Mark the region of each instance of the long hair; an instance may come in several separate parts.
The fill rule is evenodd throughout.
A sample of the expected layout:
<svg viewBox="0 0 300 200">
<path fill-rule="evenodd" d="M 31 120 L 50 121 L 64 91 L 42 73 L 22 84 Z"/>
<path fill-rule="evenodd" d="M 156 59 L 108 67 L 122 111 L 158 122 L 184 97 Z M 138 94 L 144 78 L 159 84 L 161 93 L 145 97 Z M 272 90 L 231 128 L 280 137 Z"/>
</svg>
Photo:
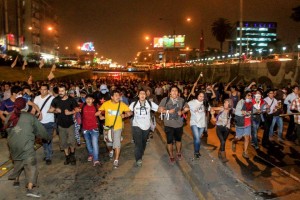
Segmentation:
<svg viewBox="0 0 300 200">
<path fill-rule="evenodd" d="M 6 128 L 12 128 L 16 126 L 19 120 L 21 114 L 21 110 L 25 108 L 26 104 L 25 98 L 24 100 L 22 97 L 20 97 L 16 99 L 14 103 L 14 109 L 6 125 Z"/>
</svg>

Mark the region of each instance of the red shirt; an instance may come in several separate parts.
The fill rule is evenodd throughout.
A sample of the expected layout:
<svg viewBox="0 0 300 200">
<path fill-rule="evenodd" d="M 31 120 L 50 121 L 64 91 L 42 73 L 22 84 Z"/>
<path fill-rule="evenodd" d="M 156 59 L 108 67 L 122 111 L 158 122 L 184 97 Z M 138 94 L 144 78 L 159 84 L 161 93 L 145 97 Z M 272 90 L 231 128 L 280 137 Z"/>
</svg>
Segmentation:
<svg viewBox="0 0 300 200">
<path fill-rule="evenodd" d="M 88 106 L 90 105 L 86 105 L 83 107 L 82 116 L 82 128 L 85 130 L 90 130 L 98 128 L 97 119 L 95 115 L 95 114 L 97 111 L 94 105 Z"/>
</svg>

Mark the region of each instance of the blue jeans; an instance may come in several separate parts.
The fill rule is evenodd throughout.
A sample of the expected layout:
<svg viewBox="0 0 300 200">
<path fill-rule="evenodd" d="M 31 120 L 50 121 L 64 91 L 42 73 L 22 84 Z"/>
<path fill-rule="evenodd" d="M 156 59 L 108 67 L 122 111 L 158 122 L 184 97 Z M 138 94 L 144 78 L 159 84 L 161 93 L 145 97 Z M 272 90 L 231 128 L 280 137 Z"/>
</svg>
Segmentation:
<svg viewBox="0 0 300 200">
<path fill-rule="evenodd" d="M 88 152 L 89 155 L 93 155 L 93 161 L 98 161 L 99 159 L 99 145 L 98 143 L 99 133 L 98 129 L 93 129 L 91 130 L 83 130 L 83 134 L 86 142 L 86 145 Z"/>
<path fill-rule="evenodd" d="M 257 140 L 258 135 L 257 135 L 260 123 L 260 121 L 252 120 L 251 129 L 252 144 L 253 142 L 255 146 L 258 146 L 258 138 Z"/>
<path fill-rule="evenodd" d="M 52 146 L 52 134 L 55 127 L 55 123 L 54 122 L 50 122 L 48 123 L 42 124 L 45 128 L 47 132 L 51 139 L 50 141 L 44 140 L 42 140 L 43 144 L 44 154 L 46 160 L 51 160 L 52 156 L 52 151 L 53 153 Z"/>
<path fill-rule="evenodd" d="M 202 135 L 205 128 L 204 127 L 202 128 L 197 127 L 196 125 L 192 125 L 191 128 L 193 134 L 194 142 L 194 153 L 199 153 L 200 149 L 200 140 Z"/>
<path fill-rule="evenodd" d="M 281 138 L 282 138 L 283 126 L 283 121 L 282 117 L 278 116 L 273 116 L 272 124 L 271 125 L 270 129 L 269 136 L 273 136 L 274 132 L 274 129 L 273 131 L 275 124 L 277 124 L 278 130 L 278 137 Z"/>
</svg>

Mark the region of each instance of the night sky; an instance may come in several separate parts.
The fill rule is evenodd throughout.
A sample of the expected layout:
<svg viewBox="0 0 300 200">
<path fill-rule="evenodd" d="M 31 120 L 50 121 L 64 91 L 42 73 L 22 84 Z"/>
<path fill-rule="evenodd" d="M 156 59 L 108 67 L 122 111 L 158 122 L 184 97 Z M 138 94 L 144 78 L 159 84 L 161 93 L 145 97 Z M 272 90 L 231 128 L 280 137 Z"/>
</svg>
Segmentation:
<svg viewBox="0 0 300 200">
<path fill-rule="evenodd" d="M 178 34 L 186 34 L 186 46 L 199 48 L 199 40 L 202 29 L 204 33 L 205 43 L 205 48 L 210 47 L 219 47 L 219 44 L 211 34 L 211 25 L 213 21 L 220 17 L 227 18 L 232 24 L 239 20 L 239 0 L 53 0 L 59 19 L 59 27 L 58 25 L 60 47 L 63 50 L 65 46 L 69 46 L 69 51 L 75 53 L 77 46 L 87 41 L 93 41 L 98 54 L 112 59 L 121 64 L 126 64 L 127 61 L 133 60 L 137 52 L 150 44 L 144 39 L 146 35 L 152 37 L 172 34 L 174 30 Z M 292 12 L 292 8 L 300 5 L 300 0 L 244 0 L 244 21 L 273 21 L 278 23 L 278 38 L 285 44 L 294 44 L 300 36 L 300 22 L 296 23 L 290 17 Z M 189 24 L 185 20 L 188 16 L 193 20 Z"/>
</svg>

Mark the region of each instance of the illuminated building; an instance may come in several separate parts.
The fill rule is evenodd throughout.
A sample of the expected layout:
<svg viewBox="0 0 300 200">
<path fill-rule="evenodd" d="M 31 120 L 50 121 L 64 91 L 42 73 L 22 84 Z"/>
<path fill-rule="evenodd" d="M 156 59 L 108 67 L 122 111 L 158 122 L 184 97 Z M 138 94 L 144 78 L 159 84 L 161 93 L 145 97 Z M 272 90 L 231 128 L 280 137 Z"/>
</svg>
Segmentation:
<svg viewBox="0 0 300 200">
<path fill-rule="evenodd" d="M 1 47 L 0 51 L 13 50 L 19 51 L 21 54 L 26 55 L 29 53 L 40 53 L 44 59 L 54 59 L 58 53 L 58 42 L 57 21 L 57 17 L 54 11 L 52 0 L 2 0 L 0 3 L 1 14 L 0 15 L 0 43 Z"/>
<path fill-rule="evenodd" d="M 238 50 L 241 43 L 242 45 L 242 52 L 244 53 L 253 52 L 257 53 L 258 52 L 262 53 L 264 52 L 268 52 L 268 51 L 270 44 L 275 43 L 277 39 L 277 23 L 275 22 L 259 22 L 249 21 L 245 21 L 243 22 L 242 33 L 242 39 L 240 40 L 239 32 L 240 32 L 239 22 L 236 23 L 236 47 Z"/>
</svg>

